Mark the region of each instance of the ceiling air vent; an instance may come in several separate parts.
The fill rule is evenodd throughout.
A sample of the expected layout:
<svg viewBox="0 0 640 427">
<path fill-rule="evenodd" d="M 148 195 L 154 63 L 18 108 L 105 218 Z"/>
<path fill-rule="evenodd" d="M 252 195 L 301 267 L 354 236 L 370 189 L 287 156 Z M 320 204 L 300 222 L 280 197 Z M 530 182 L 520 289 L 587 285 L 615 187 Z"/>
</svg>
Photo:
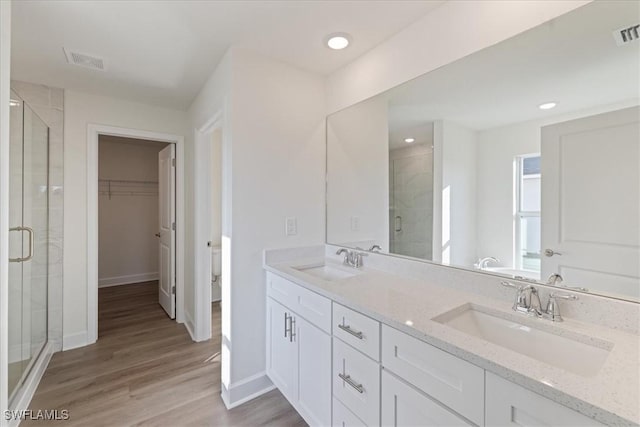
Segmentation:
<svg viewBox="0 0 640 427">
<path fill-rule="evenodd" d="M 626 27 L 613 31 L 613 35 L 617 45 L 620 46 L 636 41 L 640 40 L 640 24 L 630 26 Z"/>
<path fill-rule="evenodd" d="M 68 63 L 96 70 L 103 71 L 105 68 L 103 59 L 93 56 L 63 48 Z"/>
</svg>

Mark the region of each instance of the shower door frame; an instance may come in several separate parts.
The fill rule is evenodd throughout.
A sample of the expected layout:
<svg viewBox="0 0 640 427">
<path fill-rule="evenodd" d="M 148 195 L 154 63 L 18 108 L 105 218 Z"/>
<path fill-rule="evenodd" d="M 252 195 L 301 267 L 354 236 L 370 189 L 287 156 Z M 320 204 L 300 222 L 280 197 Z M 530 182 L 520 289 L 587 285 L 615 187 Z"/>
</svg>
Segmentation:
<svg viewBox="0 0 640 427">
<path fill-rule="evenodd" d="M 3 340 L 2 345 L 7 345 L 2 351 L 3 375 L 7 380 L 2 383 L 2 406 L 15 411 L 26 410 L 55 351 L 54 346 L 48 338 L 48 325 L 45 331 L 47 337 L 37 354 L 32 355 L 26 369 L 22 372 L 21 377 L 13 393 L 9 393 L 8 386 L 8 367 L 9 361 L 8 352 L 8 343 Z M 49 168 L 50 154 L 50 128 L 29 105 L 31 113 L 41 121 L 47 128 L 46 156 L 47 200 L 46 220 L 47 224 L 47 253 L 49 250 L 48 236 L 49 232 L 49 190 L 50 172 Z M 24 227 L 24 165 L 24 156 L 22 160 L 23 191 L 21 201 L 22 207 L 21 222 Z M 8 151 L 7 154 L 7 162 L 4 166 L 2 179 L 8 183 L 10 162 Z M 47 305 L 46 325 L 49 321 L 48 303 L 48 264 L 46 276 L 47 283 L 45 300 Z M 1 331 L 8 337 L 9 324 L 7 319 Z M 7 199 L 3 199 L 9 212 L 9 192 L 7 187 Z M 9 219 L 7 214 L 6 224 L 2 223 L 3 229 L 9 230 Z M 29 104 L 20 97 L 24 118 L 24 108 Z M 23 122 L 22 141 L 24 154 L 25 135 Z M 9 260 L 8 244 L 7 247 L 6 265 L 8 269 Z M 3 294 L 4 300 L 8 302 L 8 294 Z M 9 425 L 15 424 L 15 420 L 8 420 Z M 2 309 L 8 308 L 5 302 Z M 7 145 L 9 149 L 10 143 L 10 137 Z M 23 343 L 20 348 L 25 348 Z M 24 271 L 22 275 L 24 280 Z M 7 237 L 7 245 L 9 240 Z"/>
</svg>

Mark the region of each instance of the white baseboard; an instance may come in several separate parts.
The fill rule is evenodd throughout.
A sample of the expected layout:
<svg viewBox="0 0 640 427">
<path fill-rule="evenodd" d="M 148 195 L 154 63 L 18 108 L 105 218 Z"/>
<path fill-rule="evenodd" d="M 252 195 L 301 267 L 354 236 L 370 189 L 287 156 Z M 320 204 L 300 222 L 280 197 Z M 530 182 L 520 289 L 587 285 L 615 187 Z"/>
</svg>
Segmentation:
<svg viewBox="0 0 640 427">
<path fill-rule="evenodd" d="M 77 333 L 63 336 L 63 351 L 71 350 L 72 349 L 82 347 L 88 345 L 88 336 L 86 331 Z"/>
<path fill-rule="evenodd" d="M 22 387 L 16 396 L 11 409 L 13 411 L 18 411 L 27 410 L 47 367 L 53 354 L 53 348 L 51 344 L 47 343 L 33 366 Z M 20 423 L 21 419 L 13 419 L 8 422 L 8 427 L 17 427 Z"/>
<path fill-rule="evenodd" d="M 149 273 L 144 273 L 129 275 L 112 277 L 100 278 L 99 279 L 98 287 L 106 287 L 124 285 L 128 284 L 146 282 L 148 281 L 159 280 L 159 272 L 151 272 Z"/>
<path fill-rule="evenodd" d="M 228 410 L 232 409 L 258 397 L 276 388 L 268 377 L 265 372 L 262 372 L 245 379 L 231 384 L 231 386 L 227 389 L 224 384 L 221 384 L 221 397 L 225 405 Z"/>
<path fill-rule="evenodd" d="M 184 316 L 184 320 L 185 320 L 184 324 L 191 338 L 194 342 L 196 342 L 195 327 L 194 322 L 190 314 L 185 310 Z"/>
</svg>

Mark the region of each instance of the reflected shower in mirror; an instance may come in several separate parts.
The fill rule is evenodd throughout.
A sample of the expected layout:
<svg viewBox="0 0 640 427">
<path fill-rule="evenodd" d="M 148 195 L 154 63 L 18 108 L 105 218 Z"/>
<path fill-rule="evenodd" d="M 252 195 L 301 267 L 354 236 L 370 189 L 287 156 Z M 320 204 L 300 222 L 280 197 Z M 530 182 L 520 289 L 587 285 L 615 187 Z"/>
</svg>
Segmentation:
<svg viewBox="0 0 640 427">
<path fill-rule="evenodd" d="M 616 30 L 636 24 L 640 11 L 638 2 L 593 2 L 554 20 L 327 117 L 327 243 L 364 248 L 380 245 L 382 252 L 497 274 L 635 300 L 640 297 L 640 108 L 640 41 L 616 44 Z"/>
</svg>

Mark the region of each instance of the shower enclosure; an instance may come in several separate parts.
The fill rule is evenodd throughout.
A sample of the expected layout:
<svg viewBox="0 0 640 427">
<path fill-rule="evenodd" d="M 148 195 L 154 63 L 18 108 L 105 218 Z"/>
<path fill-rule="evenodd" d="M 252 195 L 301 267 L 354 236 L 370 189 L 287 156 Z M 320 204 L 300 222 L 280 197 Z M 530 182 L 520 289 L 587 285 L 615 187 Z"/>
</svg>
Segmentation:
<svg viewBox="0 0 640 427">
<path fill-rule="evenodd" d="M 13 90 L 11 94 L 10 141 L 9 247 L 8 346 L 8 383 L 9 401 L 11 408 L 20 397 L 24 385 L 48 341 L 48 256 L 49 234 L 49 128 Z"/>
</svg>

